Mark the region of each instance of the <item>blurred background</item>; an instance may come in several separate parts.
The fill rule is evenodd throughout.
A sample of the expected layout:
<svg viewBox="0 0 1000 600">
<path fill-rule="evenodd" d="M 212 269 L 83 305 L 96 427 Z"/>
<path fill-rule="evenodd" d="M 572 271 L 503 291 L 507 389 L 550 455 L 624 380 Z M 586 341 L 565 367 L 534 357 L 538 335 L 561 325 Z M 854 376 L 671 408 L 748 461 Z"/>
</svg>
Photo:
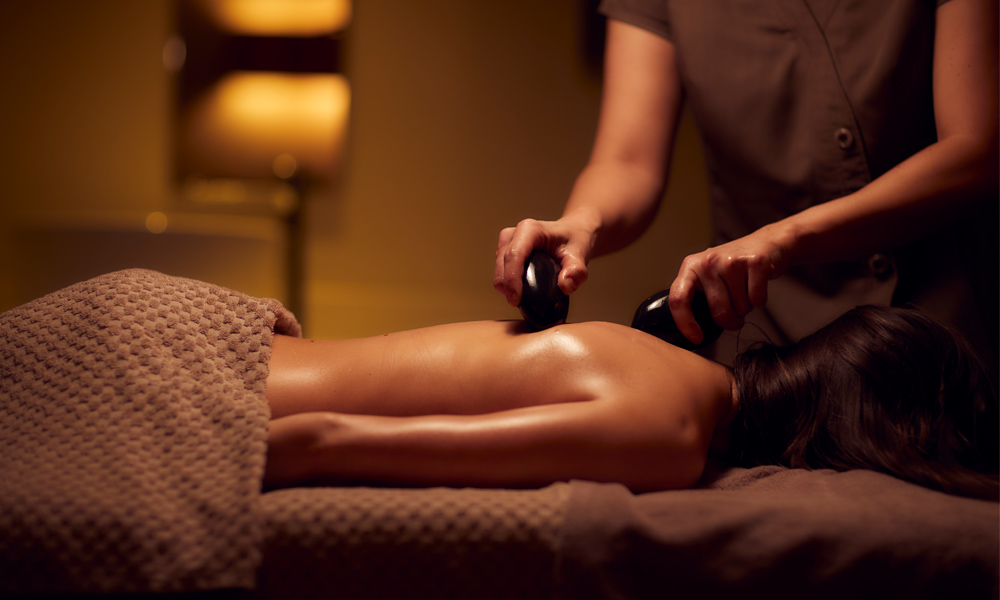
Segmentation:
<svg viewBox="0 0 1000 600">
<path fill-rule="evenodd" d="M 149 268 L 282 300 L 297 312 L 310 338 L 354 337 L 462 320 L 520 318 L 491 287 L 498 231 L 524 218 L 557 219 L 577 174 L 586 162 L 599 115 L 601 22 L 592 0 L 473 2 L 464 0 L 2 0 L 0 14 L 0 312 L 93 275 L 128 267 Z M 707 245 L 709 233 L 706 191 L 697 137 L 685 116 L 666 202 L 651 232 L 626 251 L 592 262 L 590 281 L 572 299 L 570 319 L 629 322 L 639 301 L 670 283 L 684 255 Z"/>
</svg>

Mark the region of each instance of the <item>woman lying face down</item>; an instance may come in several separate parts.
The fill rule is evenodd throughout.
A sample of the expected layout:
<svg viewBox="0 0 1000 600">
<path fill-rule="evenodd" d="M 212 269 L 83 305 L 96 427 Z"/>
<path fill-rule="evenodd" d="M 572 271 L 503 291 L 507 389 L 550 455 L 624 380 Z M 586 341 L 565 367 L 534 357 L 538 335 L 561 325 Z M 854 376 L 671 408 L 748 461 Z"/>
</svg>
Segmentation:
<svg viewBox="0 0 1000 600">
<path fill-rule="evenodd" d="M 265 487 L 278 487 L 308 482 L 505 487 L 532 487 L 570 479 L 622 483 L 637 492 L 686 488 L 698 483 L 710 454 L 746 465 L 777 464 L 799 468 L 872 469 L 947 492 L 984 497 L 997 497 L 998 429 L 997 396 L 990 373 L 963 341 L 916 311 L 861 306 L 793 347 L 758 346 L 739 356 L 733 371 L 629 327 L 597 322 L 569 324 L 530 334 L 517 322 L 458 323 L 361 339 L 323 341 L 274 336 L 266 394 L 272 411 Z"/>
</svg>

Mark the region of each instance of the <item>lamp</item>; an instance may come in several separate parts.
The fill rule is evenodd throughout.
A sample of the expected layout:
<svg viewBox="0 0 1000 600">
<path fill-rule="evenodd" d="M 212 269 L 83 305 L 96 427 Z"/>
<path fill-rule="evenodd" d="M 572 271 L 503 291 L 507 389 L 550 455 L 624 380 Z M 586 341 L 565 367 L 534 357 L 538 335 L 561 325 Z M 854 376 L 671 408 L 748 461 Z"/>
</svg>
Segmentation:
<svg viewBox="0 0 1000 600">
<path fill-rule="evenodd" d="M 283 219 L 287 227 L 286 267 L 289 309 L 302 315 L 303 217 L 308 191 L 332 184 L 337 178 L 343 153 L 350 103 L 350 87 L 340 70 L 341 41 L 339 36 L 351 19 L 351 0 L 177 0 L 178 39 L 166 45 L 164 60 L 177 68 L 174 170 L 187 201 L 269 213 Z"/>
<path fill-rule="evenodd" d="M 277 174 L 286 174 L 290 156 L 297 166 L 294 171 L 307 173 L 308 177 L 332 181 L 340 162 L 350 98 L 350 93 L 346 78 L 340 75 L 240 71 L 227 73 L 188 106 L 182 125 L 182 167 L 188 174 L 207 174 L 251 179 L 270 176 L 274 171 L 276 157 L 282 157 L 286 170 Z"/>
</svg>

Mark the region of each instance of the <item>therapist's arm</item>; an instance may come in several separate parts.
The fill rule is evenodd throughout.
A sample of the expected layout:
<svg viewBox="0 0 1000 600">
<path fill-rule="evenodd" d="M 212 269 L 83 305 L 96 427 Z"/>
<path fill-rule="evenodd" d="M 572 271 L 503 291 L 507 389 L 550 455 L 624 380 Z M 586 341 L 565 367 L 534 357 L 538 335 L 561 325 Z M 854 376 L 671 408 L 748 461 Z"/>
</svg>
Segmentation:
<svg viewBox="0 0 1000 600">
<path fill-rule="evenodd" d="M 952 0 L 937 8 L 933 89 L 938 141 L 906 160 L 855 193 L 809 209 L 729 243 L 686 257 L 670 290 L 671 309 L 682 332 L 690 339 L 699 341 L 702 335 L 692 316 L 688 303 L 697 287 L 705 291 L 717 323 L 734 330 L 751 309 L 766 302 L 767 281 L 781 275 L 792 266 L 847 259 L 919 239 L 968 213 L 973 203 L 985 197 L 996 200 L 998 189 L 998 68 L 997 3 L 993 0 Z"/>
<path fill-rule="evenodd" d="M 588 162 L 576 181 L 561 218 L 555 221 L 526 220 L 500 232 L 493 285 L 513 306 L 519 303 L 524 262 L 534 248 L 544 248 L 563 264 L 558 283 L 564 292 L 572 293 L 586 280 L 588 260 L 627 246 L 646 230 L 654 218 L 663 195 L 683 98 L 673 45 L 665 39 L 635 26 L 611 20 L 609 24 L 601 111 L 596 139 Z"/>
</svg>

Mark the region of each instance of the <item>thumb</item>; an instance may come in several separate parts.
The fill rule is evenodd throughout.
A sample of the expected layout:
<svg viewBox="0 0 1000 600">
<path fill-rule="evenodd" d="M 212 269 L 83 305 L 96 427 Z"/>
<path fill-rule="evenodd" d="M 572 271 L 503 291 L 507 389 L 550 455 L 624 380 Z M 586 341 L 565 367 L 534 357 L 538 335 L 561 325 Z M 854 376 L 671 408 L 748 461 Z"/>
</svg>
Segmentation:
<svg viewBox="0 0 1000 600">
<path fill-rule="evenodd" d="M 570 264 L 565 264 L 558 278 L 558 286 L 563 293 L 569 295 L 576 291 L 588 278 L 588 269 L 582 262 L 573 260 L 566 260 Z"/>
</svg>

